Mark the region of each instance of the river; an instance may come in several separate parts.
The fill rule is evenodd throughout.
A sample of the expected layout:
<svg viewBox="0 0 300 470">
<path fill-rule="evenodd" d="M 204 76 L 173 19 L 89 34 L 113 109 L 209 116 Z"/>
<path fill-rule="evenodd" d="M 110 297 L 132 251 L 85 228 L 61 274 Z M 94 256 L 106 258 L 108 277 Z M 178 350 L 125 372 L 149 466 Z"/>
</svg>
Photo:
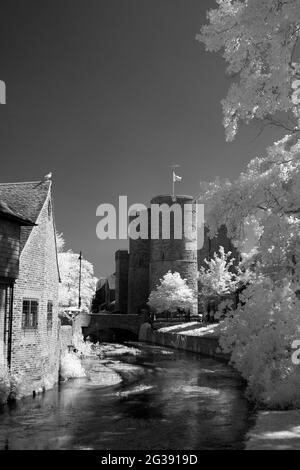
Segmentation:
<svg viewBox="0 0 300 470">
<path fill-rule="evenodd" d="M 9 407 L 5 407 L 0 415 L 0 449 L 83 449 L 130 450 L 171 449 L 175 450 L 230 449 L 243 449 L 245 444 L 245 436 L 252 422 L 252 416 L 247 402 L 244 397 L 242 383 L 234 371 L 227 365 L 210 358 L 204 358 L 192 353 L 179 352 L 156 346 L 141 344 L 129 345 L 124 354 L 107 357 L 104 362 L 121 376 L 122 380 L 119 384 L 102 386 L 98 363 L 104 363 L 98 358 L 85 360 L 84 364 L 88 371 L 88 378 L 73 379 L 61 384 L 56 388 L 34 398 L 26 398 Z"/>
</svg>

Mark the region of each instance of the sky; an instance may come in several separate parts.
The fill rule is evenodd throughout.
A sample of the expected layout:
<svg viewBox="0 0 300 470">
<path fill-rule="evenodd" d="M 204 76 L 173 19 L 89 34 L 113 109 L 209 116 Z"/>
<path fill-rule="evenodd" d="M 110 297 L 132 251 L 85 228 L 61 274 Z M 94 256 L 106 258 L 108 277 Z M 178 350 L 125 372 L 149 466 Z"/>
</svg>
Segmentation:
<svg viewBox="0 0 300 470">
<path fill-rule="evenodd" d="M 39 181 L 48 171 L 53 171 L 53 188 L 56 225 L 59 232 L 63 232 L 67 248 L 77 252 L 82 250 L 83 256 L 94 264 L 96 276 L 102 276 L 114 272 L 114 251 L 127 248 L 127 241 L 99 240 L 96 235 L 96 209 L 102 203 L 112 203 L 118 208 L 118 195 L 127 195 L 129 203 L 148 203 L 153 196 L 171 192 L 171 163 L 178 163 L 177 173 L 183 178 L 176 188 L 177 193 L 197 195 L 200 181 L 213 180 L 216 176 L 236 178 L 252 157 L 262 155 L 267 145 L 280 137 L 277 130 L 268 129 L 258 136 L 260 128 L 254 125 L 242 128 L 234 143 L 225 143 L 220 100 L 226 96 L 230 81 L 225 72 L 225 63 L 220 55 L 208 53 L 195 37 L 206 20 L 206 11 L 216 5 L 213 0 L 1 0 L 0 15 L 0 79 L 5 81 L 7 89 L 7 103 L 0 106 L 0 182 Z"/>
</svg>

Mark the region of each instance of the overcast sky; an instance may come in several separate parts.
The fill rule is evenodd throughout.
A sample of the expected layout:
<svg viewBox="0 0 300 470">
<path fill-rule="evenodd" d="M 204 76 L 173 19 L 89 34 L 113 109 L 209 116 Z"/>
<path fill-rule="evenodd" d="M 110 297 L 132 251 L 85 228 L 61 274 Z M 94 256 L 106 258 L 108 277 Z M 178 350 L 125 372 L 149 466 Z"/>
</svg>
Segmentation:
<svg viewBox="0 0 300 470">
<path fill-rule="evenodd" d="M 85 257 L 93 263 L 98 276 L 114 271 L 114 250 L 126 247 L 126 242 L 99 241 L 96 237 L 96 207 L 102 203 L 117 203 L 119 195 L 128 195 L 129 203 L 147 203 L 153 195 L 169 193 L 171 189 L 170 166 L 173 161 L 182 166 L 177 172 L 184 178 L 177 186 L 177 193 L 197 195 L 200 180 L 209 180 L 216 176 L 235 177 L 243 170 L 250 158 L 263 153 L 267 144 L 280 136 L 277 130 L 268 130 L 257 138 L 259 127 L 244 128 L 235 143 L 225 143 L 220 101 L 225 96 L 229 83 L 223 60 L 218 55 L 205 52 L 204 46 L 194 39 L 206 19 L 206 10 L 216 4 L 211 0 L 1 0 L 0 15 L 0 78 L 7 84 L 7 105 L 0 105 L 0 122 L 1 182 L 40 180 L 50 170 L 54 175 L 54 200 L 57 229 L 65 235 L 67 247 L 77 251 L 82 250 Z"/>
</svg>

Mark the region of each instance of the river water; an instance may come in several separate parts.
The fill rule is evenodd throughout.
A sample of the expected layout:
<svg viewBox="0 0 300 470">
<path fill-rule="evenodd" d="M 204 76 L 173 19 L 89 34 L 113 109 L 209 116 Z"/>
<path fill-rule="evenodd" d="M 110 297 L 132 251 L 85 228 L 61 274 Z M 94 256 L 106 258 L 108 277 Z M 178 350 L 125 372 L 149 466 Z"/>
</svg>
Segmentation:
<svg viewBox="0 0 300 470">
<path fill-rule="evenodd" d="M 85 360 L 84 364 L 89 373 L 87 378 L 73 379 L 60 385 L 56 388 L 34 398 L 27 398 L 18 402 L 13 406 L 5 408 L 0 415 L 0 449 L 75 449 L 138 450 L 161 449 L 165 450 L 240 449 L 244 448 L 246 434 L 252 422 L 252 416 L 247 402 L 243 395 L 243 387 L 241 381 L 230 367 L 213 359 L 201 357 L 192 353 L 179 352 L 156 346 L 133 344 L 123 354 L 107 356 L 104 361 L 97 358 Z M 101 369 L 98 364 L 104 364 L 119 374 L 122 380 L 119 384 L 104 386 L 101 382 Z"/>
</svg>

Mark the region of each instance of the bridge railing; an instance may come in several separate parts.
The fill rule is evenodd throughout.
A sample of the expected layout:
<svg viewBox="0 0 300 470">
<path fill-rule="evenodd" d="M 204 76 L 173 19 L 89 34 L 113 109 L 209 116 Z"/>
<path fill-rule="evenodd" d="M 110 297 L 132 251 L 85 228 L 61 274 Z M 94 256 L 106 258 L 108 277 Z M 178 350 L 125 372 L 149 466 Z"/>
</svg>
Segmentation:
<svg viewBox="0 0 300 470">
<path fill-rule="evenodd" d="M 164 323 L 164 322 L 169 323 L 177 323 L 181 322 L 181 323 L 193 321 L 200 321 L 201 317 L 199 315 L 195 315 L 189 312 L 183 311 L 173 312 L 169 312 L 167 311 L 162 313 L 158 314 L 151 315 L 151 319 L 155 324 L 155 322 Z"/>
</svg>

